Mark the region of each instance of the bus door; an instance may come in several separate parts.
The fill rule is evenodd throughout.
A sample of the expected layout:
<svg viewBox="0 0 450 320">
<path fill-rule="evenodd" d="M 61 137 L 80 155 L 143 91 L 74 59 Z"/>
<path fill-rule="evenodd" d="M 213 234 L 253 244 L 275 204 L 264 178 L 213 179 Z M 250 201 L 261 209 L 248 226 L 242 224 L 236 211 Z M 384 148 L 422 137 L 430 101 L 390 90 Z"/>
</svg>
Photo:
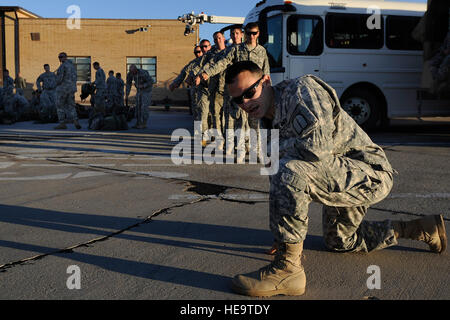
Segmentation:
<svg viewBox="0 0 450 320">
<path fill-rule="evenodd" d="M 324 46 L 323 33 L 323 21 L 320 16 L 302 15 L 290 15 L 287 20 L 287 41 L 286 45 L 287 49 L 287 60 L 286 64 L 288 68 L 286 75 L 289 79 L 294 79 L 307 74 L 312 74 L 320 77 L 321 67 L 320 57 L 323 51 Z"/>
<path fill-rule="evenodd" d="M 283 15 L 277 13 L 277 15 L 269 17 L 265 19 L 266 26 L 265 27 L 267 34 L 266 36 L 260 37 L 260 43 L 266 48 L 269 61 L 270 65 L 270 72 L 272 83 L 275 85 L 286 79 L 285 78 L 285 74 L 287 69 L 283 60 Z"/>
</svg>

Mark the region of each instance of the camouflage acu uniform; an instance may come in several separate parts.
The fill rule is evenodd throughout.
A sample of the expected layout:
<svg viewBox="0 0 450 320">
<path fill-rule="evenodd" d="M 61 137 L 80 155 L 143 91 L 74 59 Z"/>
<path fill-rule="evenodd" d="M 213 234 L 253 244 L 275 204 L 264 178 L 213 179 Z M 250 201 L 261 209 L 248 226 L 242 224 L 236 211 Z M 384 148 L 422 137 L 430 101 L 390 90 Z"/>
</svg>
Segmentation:
<svg viewBox="0 0 450 320">
<path fill-rule="evenodd" d="M 213 129 L 217 129 L 216 140 L 223 142 L 223 134 L 222 117 L 224 102 L 225 80 L 225 76 L 226 72 L 224 71 L 211 77 L 210 80 L 208 89 L 210 93 L 210 111 L 213 117 Z M 227 49 L 220 50 L 217 48 L 213 48 L 211 54 L 211 59 L 206 63 L 210 64 L 214 64 L 222 58 L 226 52 Z"/>
<path fill-rule="evenodd" d="M 56 75 L 52 72 L 45 72 L 39 76 L 36 81 L 36 85 L 39 92 L 41 92 L 39 100 L 39 109 L 38 111 L 40 119 L 44 121 L 48 121 L 52 119 L 57 112 L 56 109 Z"/>
<path fill-rule="evenodd" d="M 57 110 L 58 118 L 60 122 L 78 120 L 78 116 L 76 110 L 75 97 L 75 93 L 77 90 L 76 82 L 77 80 L 77 73 L 73 63 L 69 60 L 64 61 L 56 71 L 56 81 L 57 85 L 56 90 L 56 106 Z"/>
<path fill-rule="evenodd" d="M 22 95 L 22 94 L 19 93 L 15 94 L 12 101 L 13 109 L 14 116 L 16 121 L 18 121 L 24 116 L 31 113 L 30 104 L 28 100 Z"/>
<path fill-rule="evenodd" d="M 148 72 L 138 68 L 136 76 L 130 72 L 127 76 L 126 88 L 126 92 L 127 96 L 129 95 L 133 81 L 137 89 L 136 100 L 136 111 L 137 125 L 146 125 L 149 117 L 149 108 L 151 104 L 153 86 L 155 82 Z"/>
<path fill-rule="evenodd" d="M 120 95 L 120 90 L 119 86 L 121 85 L 118 79 L 114 76 L 109 76 L 106 82 L 107 90 L 107 112 L 109 113 L 114 112 L 123 105 L 123 85 L 122 88 L 122 95 Z"/>
<path fill-rule="evenodd" d="M 8 114 L 12 112 L 13 110 L 14 87 L 14 80 L 10 77 L 9 76 L 5 78 L 4 79 L 2 94 L 3 105 L 5 113 Z"/>
<path fill-rule="evenodd" d="M 189 62 L 181 71 L 179 75 L 174 79 L 172 83 L 176 86 L 174 87 L 179 87 L 183 82 L 187 80 L 189 76 L 192 76 L 192 71 L 200 62 L 202 57 L 198 57 Z M 197 105 L 197 88 L 193 87 L 189 89 L 189 93 L 191 98 L 191 106 L 195 120 L 197 120 L 197 114 L 198 110 Z"/>
<path fill-rule="evenodd" d="M 96 89 L 94 97 L 94 110 L 95 114 L 100 113 L 104 115 L 106 114 L 106 102 L 107 92 L 106 81 L 106 77 L 105 73 L 102 68 L 99 68 L 96 72 L 94 84 L 96 88 Z"/>
<path fill-rule="evenodd" d="M 384 153 L 351 118 L 341 107 L 335 91 L 320 79 L 314 76 L 309 75 L 298 79 L 285 81 L 274 87 L 276 112 L 272 124 L 273 129 L 278 129 L 280 137 L 280 170 L 270 178 L 270 227 L 277 242 L 298 243 L 305 239 L 308 226 L 308 207 L 311 201 L 323 203 L 323 230 L 325 242 L 328 248 L 335 251 L 361 251 L 368 252 L 397 244 L 390 221 L 376 222 L 362 221 L 368 207 L 384 199 L 389 193 L 393 184 L 393 170 Z"/>
<path fill-rule="evenodd" d="M 196 87 L 196 93 L 197 109 L 194 113 L 194 121 L 201 121 L 202 134 L 205 134 L 209 128 L 208 123 L 208 118 L 210 106 L 210 96 L 209 85 L 210 81 L 209 78 L 207 82 L 203 81 Z M 190 77 L 195 78 L 200 72 L 203 66 L 212 58 L 212 54 L 211 50 L 204 54 L 203 56 L 199 57 L 197 63 L 193 65 L 193 67 L 190 72 Z M 207 140 L 208 136 L 203 139 Z"/>
<path fill-rule="evenodd" d="M 117 94 L 119 105 L 119 106 L 123 107 L 124 105 L 124 89 L 125 85 L 124 81 L 120 78 L 116 78 L 117 84 Z"/>
<path fill-rule="evenodd" d="M 434 86 L 437 91 L 440 92 L 445 90 L 448 91 L 450 90 L 450 31 L 449 31 L 444 41 L 437 54 L 431 59 L 430 64 L 430 68 L 433 78 L 435 82 Z"/>
<path fill-rule="evenodd" d="M 245 43 L 241 43 L 227 48 L 220 60 L 205 65 L 202 70 L 204 72 L 210 77 L 225 71 L 231 64 L 242 61 L 251 61 L 255 63 L 263 70 L 264 74 L 270 74 L 270 66 L 267 54 L 266 49 L 260 45 L 258 45 L 252 49 Z M 235 129 L 240 129 L 245 130 L 247 126 L 246 120 L 248 121 L 248 125 L 257 132 L 258 144 L 257 148 L 259 149 L 260 143 L 260 124 L 259 120 L 245 117 L 241 117 L 240 125 L 237 128 L 235 125 Z M 238 112 L 229 99 L 225 104 L 229 115 L 233 114 L 238 115 Z M 238 154 L 243 152 L 246 149 L 244 144 L 241 140 L 238 144 Z M 232 138 L 227 134 L 227 149 L 229 149 L 228 143 L 234 145 Z M 230 126 L 234 122 L 233 119 L 228 121 Z"/>
</svg>

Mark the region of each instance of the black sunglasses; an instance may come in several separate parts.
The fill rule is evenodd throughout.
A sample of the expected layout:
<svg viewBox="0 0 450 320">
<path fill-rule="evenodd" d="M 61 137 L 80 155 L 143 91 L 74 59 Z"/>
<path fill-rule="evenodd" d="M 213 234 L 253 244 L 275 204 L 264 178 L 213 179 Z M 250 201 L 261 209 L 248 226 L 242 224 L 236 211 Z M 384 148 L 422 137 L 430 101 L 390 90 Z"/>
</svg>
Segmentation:
<svg viewBox="0 0 450 320">
<path fill-rule="evenodd" d="M 203 45 L 199 47 L 203 48 L 206 48 L 210 46 L 211 45 Z"/>
<path fill-rule="evenodd" d="M 250 31 L 246 31 L 246 33 L 245 31 L 246 35 L 251 35 L 255 36 L 260 32 L 258 31 L 254 32 Z"/>
<path fill-rule="evenodd" d="M 236 97 L 232 98 L 232 101 L 237 104 L 239 105 L 243 104 L 244 100 L 243 102 L 244 98 L 249 99 L 253 98 L 256 92 L 256 90 L 259 85 L 261 81 L 264 77 L 264 74 L 260 79 L 247 89 L 245 90 L 241 96 Z"/>
<path fill-rule="evenodd" d="M 196 51 L 193 53 L 198 54 L 202 53 L 202 51 Z"/>
</svg>

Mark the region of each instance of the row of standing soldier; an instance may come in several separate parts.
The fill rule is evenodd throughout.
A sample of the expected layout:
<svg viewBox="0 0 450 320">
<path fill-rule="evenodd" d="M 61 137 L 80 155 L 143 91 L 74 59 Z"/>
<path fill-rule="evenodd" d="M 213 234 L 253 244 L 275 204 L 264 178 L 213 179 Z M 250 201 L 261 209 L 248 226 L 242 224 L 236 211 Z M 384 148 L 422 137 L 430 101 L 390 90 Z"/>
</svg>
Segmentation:
<svg viewBox="0 0 450 320">
<path fill-rule="evenodd" d="M 215 44 L 212 48 L 209 40 L 202 40 L 199 45 L 195 47 L 194 52 L 196 58 L 187 64 L 181 71 L 179 75 L 171 84 L 169 88 L 172 92 L 185 81 L 191 86 L 190 92 L 193 103 L 194 120 L 201 123 L 201 128 L 194 128 L 194 134 L 202 137 L 202 145 L 206 146 L 214 137 L 218 150 L 223 150 L 226 146 L 226 154 L 230 155 L 237 151 L 237 163 L 245 163 L 246 152 L 252 148 L 256 149 L 258 157 L 261 162 L 263 158 L 261 147 L 260 131 L 260 122 L 247 116 L 237 105 L 232 102 L 225 85 L 225 73 L 227 68 L 235 62 L 250 60 L 257 64 L 266 74 L 270 73 L 269 62 L 266 49 L 258 44 L 259 26 L 255 23 L 249 23 L 244 27 L 245 37 L 244 43 L 242 27 L 237 25 L 230 29 L 230 37 L 233 45 L 226 47 L 224 34 L 219 31 L 213 34 Z M 257 137 L 256 145 L 251 145 L 252 140 L 248 138 L 250 130 L 255 130 Z M 241 129 L 245 134 L 237 135 L 233 133 Z"/>
</svg>

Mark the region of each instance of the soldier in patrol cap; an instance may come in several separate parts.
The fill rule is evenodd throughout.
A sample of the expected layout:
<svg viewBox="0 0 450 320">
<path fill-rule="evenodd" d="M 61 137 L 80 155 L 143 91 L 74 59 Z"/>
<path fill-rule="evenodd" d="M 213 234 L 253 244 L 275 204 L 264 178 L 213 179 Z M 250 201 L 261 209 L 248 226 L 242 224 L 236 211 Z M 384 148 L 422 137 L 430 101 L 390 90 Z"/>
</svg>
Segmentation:
<svg viewBox="0 0 450 320">
<path fill-rule="evenodd" d="M 76 110 L 75 97 L 75 92 L 77 92 L 77 73 L 74 65 L 68 58 L 66 53 L 62 51 L 58 56 L 61 64 L 56 72 L 56 81 L 57 85 L 56 90 L 56 105 L 58 117 L 60 124 L 54 128 L 57 130 L 63 130 L 67 129 L 66 122 L 73 122 L 75 126 L 78 130 L 82 128 L 78 121 L 78 115 Z"/>
<path fill-rule="evenodd" d="M 279 171 L 270 177 L 270 194 L 269 199 L 270 229 L 278 244 L 278 249 L 272 263 L 256 272 L 236 276 L 232 283 L 233 290 L 239 293 L 252 296 L 301 295 L 306 291 L 306 277 L 301 260 L 304 241 L 308 230 L 308 207 L 312 201 L 321 203 L 323 207 L 323 235 L 327 249 L 337 252 L 369 252 L 396 245 L 398 237 L 423 241 L 428 244 L 432 252 L 441 253 L 446 249 L 447 239 L 442 215 L 435 215 L 410 221 L 364 221 L 368 207 L 383 200 L 390 192 L 393 185 L 393 170 L 382 148 L 372 142 L 370 138 L 342 108 L 335 90 L 320 79 L 312 75 L 285 81 L 275 86 L 271 85 L 270 76 L 266 74 L 252 61 L 237 62 L 227 70 L 226 81 L 229 92 L 234 101 L 253 118 L 261 119 L 267 128 L 279 130 Z"/>
<path fill-rule="evenodd" d="M 132 64 L 127 75 L 126 84 L 126 100 L 129 97 L 131 90 L 133 82 L 137 90 L 136 99 L 136 125 L 132 128 L 141 129 L 146 129 L 149 116 L 149 108 L 151 104 L 153 87 L 155 81 L 146 70 L 138 69 L 136 65 Z"/>
<path fill-rule="evenodd" d="M 37 78 L 36 83 L 37 89 L 40 94 L 39 101 L 39 116 L 41 121 L 48 122 L 55 118 L 56 112 L 56 77 L 55 73 L 51 72 L 49 64 L 45 64 L 44 67 L 45 72 L 43 73 Z"/>
<path fill-rule="evenodd" d="M 201 49 L 199 45 L 194 47 L 194 51 L 195 59 L 191 60 L 188 64 L 184 66 L 177 77 L 172 82 L 169 86 L 169 90 L 173 92 L 177 88 L 185 81 L 187 81 L 191 71 L 195 66 L 199 64 L 200 59 L 203 55 L 203 51 Z M 191 102 L 191 110 L 195 118 L 195 113 L 193 113 L 197 111 L 197 103 L 196 88 L 191 86 L 189 89 L 189 93 Z"/>
</svg>

